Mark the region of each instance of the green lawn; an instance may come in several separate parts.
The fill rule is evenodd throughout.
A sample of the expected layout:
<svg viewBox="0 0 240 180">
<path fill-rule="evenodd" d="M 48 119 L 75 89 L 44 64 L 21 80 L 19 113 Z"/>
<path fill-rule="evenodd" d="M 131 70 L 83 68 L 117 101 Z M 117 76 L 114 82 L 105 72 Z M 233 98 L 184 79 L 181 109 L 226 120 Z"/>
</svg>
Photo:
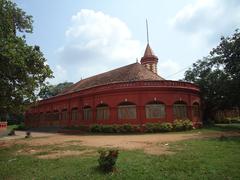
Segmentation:
<svg viewBox="0 0 240 180">
<path fill-rule="evenodd" d="M 117 162 L 117 172 L 110 174 L 102 174 L 97 168 L 97 160 L 98 156 L 94 154 L 86 156 L 81 155 L 56 159 L 39 159 L 34 155 L 16 155 L 16 152 L 27 147 L 24 145 L 16 145 L 6 148 L 0 148 L 0 179 L 83 179 L 166 179 L 213 179 L 217 180 L 226 179 L 240 179 L 240 137 L 225 137 L 223 138 L 216 138 L 208 139 L 183 141 L 169 144 L 171 152 L 172 150 L 176 154 L 168 155 L 162 155 L 158 156 L 145 154 L 141 151 L 120 151 L 119 158 Z M 87 147 L 68 146 L 63 148 L 78 150 L 85 150 Z M 38 148 L 45 148 L 47 152 L 42 152 L 42 154 L 48 153 L 47 150 L 56 148 L 53 146 Z"/>
</svg>

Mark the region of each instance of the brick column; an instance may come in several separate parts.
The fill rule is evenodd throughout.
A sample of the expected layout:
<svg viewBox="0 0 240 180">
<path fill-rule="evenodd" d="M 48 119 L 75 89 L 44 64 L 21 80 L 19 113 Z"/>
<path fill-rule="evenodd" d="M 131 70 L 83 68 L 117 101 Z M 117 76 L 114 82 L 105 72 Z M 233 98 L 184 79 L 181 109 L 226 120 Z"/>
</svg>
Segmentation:
<svg viewBox="0 0 240 180">
<path fill-rule="evenodd" d="M 166 114 L 166 121 L 172 123 L 174 120 L 174 115 L 173 106 L 171 105 L 166 105 L 166 110 L 165 108 Z"/>
<path fill-rule="evenodd" d="M 144 106 L 138 106 L 137 109 L 137 116 L 138 120 L 142 126 L 143 123 L 144 125 L 146 121 L 146 117 L 145 108 Z"/>
<path fill-rule="evenodd" d="M 110 123 L 112 124 L 116 124 L 118 120 L 117 111 L 117 107 L 110 107 Z"/>
<path fill-rule="evenodd" d="M 187 116 L 192 122 L 193 120 L 192 107 L 193 106 L 187 106 Z"/>
</svg>

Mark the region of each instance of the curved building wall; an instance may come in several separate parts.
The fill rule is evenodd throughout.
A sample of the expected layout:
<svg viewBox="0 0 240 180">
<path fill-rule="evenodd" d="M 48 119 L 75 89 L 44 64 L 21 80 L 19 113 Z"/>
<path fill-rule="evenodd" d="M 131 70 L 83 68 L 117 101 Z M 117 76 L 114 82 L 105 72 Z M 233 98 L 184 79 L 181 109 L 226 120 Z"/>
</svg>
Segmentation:
<svg viewBox="0 0 240 180">
<path fill-rule="evenodd" d="M 196 125 L 201 123 L 201 117 L 200 108 L 201 104 L 199 94 L 199 88 L 195 85 L 190 83 L 175 81 L 138 81 L 140 82 L 117 83 L 94 87 L 69 94 L 58 96 L 45 100 L 39 101 L 38 105 L 33 107 L 26 112 L 26 125 L 32 127 L 45 127 L 54 126 L 63 127 L 87 125 L 98 124 L 137 124 L 141 125 L 146 123 L 163 122 L 172 122 L 180 116 L 190 119 Z"/>
</svg>

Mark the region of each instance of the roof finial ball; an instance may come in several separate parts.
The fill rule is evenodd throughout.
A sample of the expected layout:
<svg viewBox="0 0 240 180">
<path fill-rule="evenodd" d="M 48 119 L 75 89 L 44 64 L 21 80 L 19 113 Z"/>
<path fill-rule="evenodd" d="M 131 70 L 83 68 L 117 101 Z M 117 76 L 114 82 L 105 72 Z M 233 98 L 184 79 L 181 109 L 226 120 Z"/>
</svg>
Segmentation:
<svg viewBox="0 0 240 180">
<path fill-rule="evenodd" d="M 149 44 L 149 38 L 148 23 L 147 19 L 146 20 L 147 39 L 147 44 L 144 55 L 141 59 L 141 61 L 140 61 L 142 65 L 143 65 L 148 69 L 153 72 L 157 74 L 157 69 L 158 57 L 155 55 L 154 54 Z"/>
</svg>

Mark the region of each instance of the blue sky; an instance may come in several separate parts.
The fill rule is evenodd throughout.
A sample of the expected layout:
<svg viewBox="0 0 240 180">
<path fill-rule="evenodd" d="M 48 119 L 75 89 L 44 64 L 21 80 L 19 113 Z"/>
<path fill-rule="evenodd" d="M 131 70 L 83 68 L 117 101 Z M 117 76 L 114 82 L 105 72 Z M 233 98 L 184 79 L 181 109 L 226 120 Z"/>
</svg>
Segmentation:
<svg viewBox="0 0 240 180">
<path fill-rule="evenodd" d="M 168 0 L 100 0 L 85 0 L 87 1 L 65 0 L 60 1 L 54 0 L 40 0 L 36 1 L 22 0 L 14 0 L 20 7 L 29 14 L 33 16 L 34 24 L 34 30 L 33 34 L 27 35 L 27 43 L 34 45 L 39 45 L 45 56 L 49 65 L 54 72 L 55 78 L 49 81 L 54 84 L 66 81 L 76 82 L 81 79 L 106 71 L 135 62 L 141 58 L 144 52 L 146 45 L 146 36 L 145 19 L 148 19 L 149 25 L 150 45 L 159 59 L 158 67 L 158 71 L 161 76 L 167 79 L 177 80 L 182 78 L 185 69 L 198 59 L 208 55 L 209 51 L 218 44 L 219 40 L 222 35 L 227 36 L 233 34 L 234 30 L 240 26 L 240 0 L 184 0 L 178 1 Z"/>
</svg>

